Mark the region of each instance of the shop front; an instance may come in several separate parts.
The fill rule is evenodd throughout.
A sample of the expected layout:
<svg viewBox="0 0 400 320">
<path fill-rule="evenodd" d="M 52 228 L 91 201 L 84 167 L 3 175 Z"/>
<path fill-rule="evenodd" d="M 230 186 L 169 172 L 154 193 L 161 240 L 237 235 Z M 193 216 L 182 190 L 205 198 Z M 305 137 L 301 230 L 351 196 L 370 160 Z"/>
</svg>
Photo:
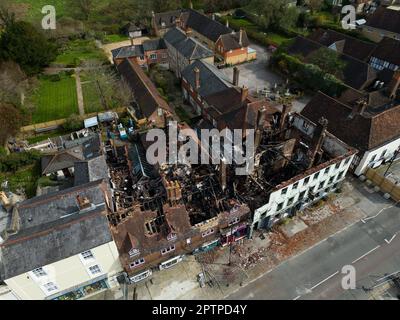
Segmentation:
<svg viewBox="0 0 400 320">
<path fill-rule="evenodd" d="M 222 230 L 221 231 L 221 243 L 222 247 L 226 246 L 232 243 L 240 240 L 246 237 L 248 233 L 248 227 L 247 223 L 243 223 L 237 225 L 226 228 Z"/>
<path fill-rule="evenodd" d="M 72 290 L 56 297 L 51 300 L 76 300 L 84 298 L 89 295 L 93 294 L 102 290 L 110 288 L 109 287 L 107 281 L 107 279 L 101 279 L 89 284 L 84 285 L 78 288 Z"/>
</svg>

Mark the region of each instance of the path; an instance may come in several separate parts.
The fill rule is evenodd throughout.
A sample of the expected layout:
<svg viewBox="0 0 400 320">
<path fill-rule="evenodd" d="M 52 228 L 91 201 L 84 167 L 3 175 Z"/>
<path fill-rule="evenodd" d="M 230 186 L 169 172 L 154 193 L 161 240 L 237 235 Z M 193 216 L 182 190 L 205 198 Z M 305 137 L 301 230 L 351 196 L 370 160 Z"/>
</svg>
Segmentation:
<svg viewBox="0 0 400 320">
<path fill-rule="evenodd" d="M 82 85 L 80 77 L 80 70 L 78 67 L 75 71 L 76 85 L 77 93 L 78 105 L 80 117 L 85 115 L 84 102 L 83 94 L 82 89 Z"/>
</svg>

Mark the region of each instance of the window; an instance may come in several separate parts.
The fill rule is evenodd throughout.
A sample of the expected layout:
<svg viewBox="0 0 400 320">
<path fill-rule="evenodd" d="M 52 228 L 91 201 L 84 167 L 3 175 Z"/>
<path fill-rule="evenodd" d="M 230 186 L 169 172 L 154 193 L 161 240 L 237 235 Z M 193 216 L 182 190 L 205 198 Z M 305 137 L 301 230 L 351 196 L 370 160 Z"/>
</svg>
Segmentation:
<svg viewBox="0 0 400 320">
<path fill-rule="evenodd" d="M 37 268 L 32 271 L 34 275 L 38 278 L 44 276 L 48 275 L 47 274 L 43 269 L 44 268 Z"/>
<path fill-rule="evenodd" d="M 100 268 L 99 265 L 93 265 L 95 266 L 91 266 L 90 265 L 89 270 L 92 275 L 94 275 L 102 273 Z"/>
<path fill-rule="evenodd" d="M 156 60 L 157 58 L 157 54 L 153 53 L 154 54 L 150 54 L 150 59 L 152 60 Z"/>
<path fill-rule="evenodd" d="M 310 179 L 310 177 L 308 177 L 304 179 L 304 181 L 303 185 L 307 185 L 309 183 Z"/>
<path fill-rule="evenodd" d="M 387 150 L 384 150 L 381 155 L 381 158 L 384 158 L 387 152 Z"/>
<path fill-rule="evenodd" d="M 342 179 L 344 175 L 344 171 L 342 172 L 338 175 L 337 181 L 338 180 Z"/>
<path fill-rule="evenodd" d="M 350 158 L 347 158 L 345 162 L 345 166 L 346 165 L 350 162 Z"/>
<path fill-rule="evenodd" d="M 283 203 L 280 203 L 279 205 L 278 203 L 277 210 L 278 211 L 282 210 L 283 206 Z"/>
<path fill-rule="evenodd" d="M 340 165 L 340 163 L 338 163 L 335 165 L 335 169 L 339 169 Z"/>
<path fill-rule="evenodd" d="M 325 181 L 323 183 L 322 181 L 319 185 L 318 189 L 322 189 L 324 187 Z"/>
<path fill-rule="evenodd" d="M 227 224 L 230 226 L 235 224 L 239 222 L 240 222 L 240 218 L 238 217 L 237 217 L 233 219 Z"/>
<path fill-rule="evenodd" d="M 317 180 L 319 176 L 319 172 L 315 174 L 313 178 L 313 180 Z"/>
<path fill-rule="evenodd" d="M 135 248 L 131 248 L 129 252 L 129 257 L 131 257 L 131 258 L 139 254 L 140 254 L 140 250 L 139 250 Z"/>
<path fill-rule="evenodd" d="M 293 185 L 292 189 L 294 190 L 298 188 L 299 184 L 299 182 L 297 182 Z"/>
<path fill-rule="evenodd" d="M 50 293 L 50 292 L 57 291 L 58 289 L 58 287 L 55 283 L 51 282 L 50 282 L 45 284 L 44 283 L 43 287 L 46 291 Z"/>
<path fill-rule="evenodd" d="M 287 190 L 289 189 L 285 188 L 283 190 L 282 188 L 281 194 L 283 195 L 287 194 Z"/>
<path fill-rule="evenodd" d="M 304 192 L 301 192 L 299 196 L 299 200 L 301 200 L 305 198 L 306 191 L 302 191 Z"/>
<path fill-rule="evenodd" d="M 205 237 L 209 235 L 214 233 L 214 229 L 210 229 L 202 233 L 202 237 Z"/>
<path fill-rule="evenodd" d="M 94 259 L 94 256 L 92 252 L 90 251 L 92 250 L 89 250 L 82 252 L 81 255 L 84 260 L 89 260 Z"/>
<path fill-rule="evenodd" d="M 140 258 L 140 259 L 133 261 L 135 262 L 130 263 L 130 268 L 132 269 L 137 267 L 145 263 L 145 259 L 144 258 Z"/>
<path fill-rule="evenodd" d="M 333 183 L 334 179 L 334 177 L 331 177 L 329 180 L 329 184 Z"/>
<path fill-rule="evenodd" d="M 175 250 L 175 245 L 171 245 L 173 246 L 170 246 L 161 250 L 161 254 L 164 255 L 171 252 Z"/>
<path fill-rule="evenodd" d="M 323 172 L 324 175 L 327 175 L 329 173 L 329 169 L 331 168 L 325 168 Z"/>
<path fill-rule="evenodd" d="M 371 163 L 375 161 L 376 157 L 376 155 L 375 155 L 371 158 L 370 163 Z"/>
<path fill-rule="evenodd" d="M 294 196 L 292 199 L 291 197 L 288 201 L 287 206 L 291 206 L 292 205 L 294 201 Z"/>
</svg>

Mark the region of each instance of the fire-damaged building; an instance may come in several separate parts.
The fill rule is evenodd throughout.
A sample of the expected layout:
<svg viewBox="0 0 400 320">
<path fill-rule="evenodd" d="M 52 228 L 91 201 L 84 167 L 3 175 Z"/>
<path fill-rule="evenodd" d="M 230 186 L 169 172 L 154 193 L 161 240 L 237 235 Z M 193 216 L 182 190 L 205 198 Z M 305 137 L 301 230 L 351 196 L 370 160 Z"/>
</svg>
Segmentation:
<svg viewBox="0 0 400 320">
<path fill-rule="evenodd" d="M 327 119 L 321 118 L 316 124 L 296 113 L 290 114 L 290 103 L 284 106 L 281 115 L 271 117 L 272 121 L 270 127 L 263 124 L 266 118 L 265 111 L 260 110 L 257 121 L 258 125 L 255 136 L 255 170 L 245 178 L 236 176 L 235 189 L 249 206 L 253 214 L 250 235 L 254 229 L 270 227 L 276 222 L 288 216 L 293 216 L 297 211 L 318 200 L 339 188 L 341 183 L 344 179 L 357 150 L 347 145 L 327 131 Z"/>
<path fill-rule="evenodd" d="M 132 143 L 115 144 L 107 150 L 114 194 L 115 212 L 109 215 L 112 233 L 118 249 L 122 265 L 131 282 L 137 282 L 150 276 L 154 270 L 166 269 L 181 261 L 184 255 L 208 250 L 218 246 L 224 246 L 247 237 L 251 214 L 249 207 L 226 186 L 226 177 L 217 166 L 210 165 L 170 164 L 149 165 L 145 156 L 148 143 L 145 139 L 145 134 L 139 134 Z"/>
</svg>

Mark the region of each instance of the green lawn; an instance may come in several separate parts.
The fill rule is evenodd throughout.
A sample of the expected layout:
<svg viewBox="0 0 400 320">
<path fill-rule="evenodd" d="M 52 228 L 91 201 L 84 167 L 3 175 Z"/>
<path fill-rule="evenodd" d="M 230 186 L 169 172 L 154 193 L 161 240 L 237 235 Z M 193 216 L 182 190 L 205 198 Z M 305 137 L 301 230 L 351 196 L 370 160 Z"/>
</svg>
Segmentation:
<svg viewBox="0 0 400 320">
<path fill-rule="evenodd" d="M 107 58 L 102 50 L 96 47 L 95 42 L 91 40 L 76 40 L 74 41 L 70 41 L 67 46 L 63 49 L 62 53 L 57 57 L 55 63 L 73 67 L 79 66 L 82 62 L 90 60 L 99 60 L 103 62 L 107 62 Z"/>
<path fill-rule="evenodd" d="M 75 78 L 71 76 L 62 76 L 60 81 L 54 82 L 43 78 L 39 80 L 40 82 L 38 87 L 33 97 L 33 102 L 35 106 L 35 110 L 32 116 L 32 123 L 39 123 L 54 120 L 65 118 L 74 113 L 78 114 L 79 113 L 78 109 Z"/>
<path fill-rule="evenodd" d="M 100 96 L 96 85 L 94 81 L 89 81 L 82 84 L 83 93 L 85 110 L 86 113 L 92 113 L 97 112 L 104 111 L 104 109 L 101 103 L 101 101 Z"/>
<path fill-rule="evenodd" d="M 113 34 L 111 35 L 106 35 L 104 38 L 104 43 L 112 43 L 119 42 L 127 40 L 129 40 L 129 37 L 122 35 L 117 34 Z"/>
</svg>

